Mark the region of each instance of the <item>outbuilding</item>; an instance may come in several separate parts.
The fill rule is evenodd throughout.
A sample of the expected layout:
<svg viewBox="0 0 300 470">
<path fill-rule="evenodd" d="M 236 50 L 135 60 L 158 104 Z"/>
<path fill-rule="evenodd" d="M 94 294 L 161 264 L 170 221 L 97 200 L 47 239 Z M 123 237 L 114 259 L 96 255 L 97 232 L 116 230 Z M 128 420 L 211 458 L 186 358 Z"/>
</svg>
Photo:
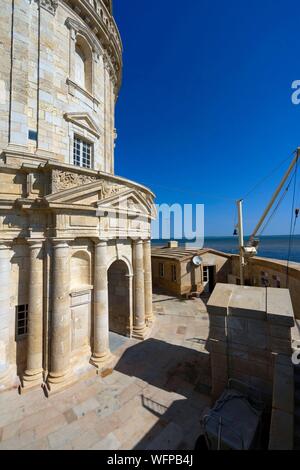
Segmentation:
<svg viewBox="0 0 300 470">
<path fill-rule="evenodd" d="M 202 249 L 179 247 L 177 243 L 171 242 L 167 246 L 161 247 L 152 246 L 152 271 L 153 287 L 168 293 L 180 296 L 184 295 L 201 294 L 205 294 L 210 295 L 214 288 L 216 283 L 227 283 L 229 274 L 231 273 L 231 255 L 211 249 L 207 248 Z"/>
</svg>

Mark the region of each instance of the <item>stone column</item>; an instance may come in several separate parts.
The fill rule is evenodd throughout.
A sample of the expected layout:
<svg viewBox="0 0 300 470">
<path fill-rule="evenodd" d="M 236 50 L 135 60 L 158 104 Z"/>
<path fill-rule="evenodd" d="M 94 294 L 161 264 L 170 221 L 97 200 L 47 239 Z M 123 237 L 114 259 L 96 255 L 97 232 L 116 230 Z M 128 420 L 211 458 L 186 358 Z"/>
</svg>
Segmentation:
<svg viewBox="0 0 300 470">
<path fill-rule="evenodd" d="M 107 263 L 107 240 L 103 239 L 95 241 L 94 279 L 94 332 L 93 351 L 91 361 L 97 367 L 101 367 L 102 364 L 108 360 L 110 356 L 109 341 L 109 318 L 108 295 Z"/>
<path fill-rule="evenodd" d="M 10 340 L 9 329 L 10 307 L 10 300 L 11 290 L 10 286 L 11 280 L 11 266 L 10 262 L 11 258 L 11 250 L 10 252 L 11 245 L 9 242 L 0 240 L 0 313 L 0 392 L 2 387 L 5 387 L 10 370 L 9 357 L 9 344 Z"/>
<path fill-rule="evenodd" d="M 52 289 L 52 313 L 51 317 L 50 362 L 48 381 L 51 384 L 59 384 L 65 381 L 70 371 L 71 329 L 70 290 L 70 272 L 69 243 L 65 240 L 55 240 L 53 243 L 53 266 Z"/>
<path fill-rule="evenodd" d="M 44 240 L 28 240 L 30 253 L 29 289 L 28 314 L 28 327 L 27 350 L 27 367 L 23 377 L 23 387 L 40 384 L 43 380 L 43 246 Z"/>
<path fill-rule="evenodd" d="M 145 296 L 145 312 L 146 324 L 151 324 L 153 321 L 152 295 L 152 270 L 151 265 L 151 240 L 149 239 L 144 241 L 144 274 Z"/>
<path fill-rule="evenodd" d="M 133 241 L 133 255 L 134 277 L 134 318 L 133 333 L 135 337 L 143 339 L 145 332 L 146 328 L 145 317 L 145 311 L 144 270 L 143 242 L 141 239 L 140 239 Z"/>
</svg>

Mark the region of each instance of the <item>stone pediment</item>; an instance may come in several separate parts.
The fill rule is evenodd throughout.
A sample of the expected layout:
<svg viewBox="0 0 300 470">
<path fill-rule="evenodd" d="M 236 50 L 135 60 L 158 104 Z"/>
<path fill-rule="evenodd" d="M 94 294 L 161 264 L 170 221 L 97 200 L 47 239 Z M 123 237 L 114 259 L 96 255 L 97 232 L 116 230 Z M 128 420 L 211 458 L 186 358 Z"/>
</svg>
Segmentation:
<svg viewBox="0 0 300 470">
<path fill-rule="evenodd" d="M 98 201 L 97 206 L 99 211 L 107 212 L 112 214 L 117 213 L 121 213 L 126 214 L 131 217 L 135 217 L 142 216 L 150 217 L 154 216 L 154 208 L 152 198 L 148 198 L 144 193 L 135 189 L 129 188 L 128 189 L 119 193 Z"/>
<path fill-rule="evenodd" d="M 96 203 L 100 200 L 104 199 L 122 191 L 126 191 L 128 188 L 120 184 L 116 184 L 112 182 L 108 182 L 103 179 L 98 179 L 95 177 L 88 177 L 86 180 L 86 175 L 75 175 L 78 176 L 78 181 L 74 182 L 72 178 L 69 184 L 65 184 L 65 188 L 46 197 L 46 200 L 50 203 L 70 204 L 89 205 L 94 205 L 96 208 Z"/>
<path fill-rule="evenodd" d="M 68 206 L 82 206 L 93 207 L 100 212 L 102 210 L 113 214 L 118 213 L 125 213 L 133 217 L 143 215 L 149 217 L 155 217 L 155 211 L 152 196 L 145 193 L 139 189 L 103 179 L 97 179 L 84 184 L 84 179 L 81 186 L 72 187 L 53 193 L 45 198 L 49 206 L 53 205 Z"/>
<path fill-rule="evenodd" d="M 91 116 L 87 113 L 66 113 L 64 116 L 65 120 L 74 124 L 90 132 L 99 138 L 100 136 L 100 130 Z"/>
</svg>

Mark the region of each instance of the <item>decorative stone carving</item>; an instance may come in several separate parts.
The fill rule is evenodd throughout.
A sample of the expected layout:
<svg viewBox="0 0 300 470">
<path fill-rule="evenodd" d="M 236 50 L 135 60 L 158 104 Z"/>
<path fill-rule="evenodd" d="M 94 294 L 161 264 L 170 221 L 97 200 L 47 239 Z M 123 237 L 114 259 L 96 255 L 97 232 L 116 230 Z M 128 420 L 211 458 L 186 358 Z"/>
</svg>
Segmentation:
<svg viewBox="0 0 300 470">
<path fill-rule="evenodd" d="M 55 15 L 56 11 L 57 8 L 59 3 L 58 0 L 38 0 L 38 3 L 40 7 L 46 10 L 52 14 Z"/>
<path fill-rule="evenodd" d="M 107 50 L 106 51 L 103 55 L 103 61 L 105 69 L 108 71 L 110 79 L 111 79 L 114 87 L 115 88 L 118 82 L 117 73 L 119 69 L 115 59 L 113 56 L 111 51 Z"/>
<path fill-rule="evenodd" d="M 91 183 L 97 180 L 97 177 L 81 174 L 71 172 L 67 172 L 59 170 L 53 170 L 52 175 L 52 193 L 84 185 L 85 184 Z"/>
<path fill-rule="evenodd" d="M 73 172 L 64 171 L 60 170 L 53 170 L 52 175 L 52 193 L 57 193 L 57 192 L 73 188 L 92 183 L 98 180 L 100 181 L 96 176 L 86 175 Z M 118 184 L 114 184 L 107 181 L 103 180 L 100 185 L 100 200 L 105 199 L 118 193 L 127 188 L 123 186 Z"/>
<path fill-rule="evenodd" d="M 103 181 L 101 186 L 100 193 L 100 199 L 104 199 L 116 194 L 121 191 L 121 190 L 125 188 L 119 185 L 108 183 L 107 181 Z"/>
</svg>

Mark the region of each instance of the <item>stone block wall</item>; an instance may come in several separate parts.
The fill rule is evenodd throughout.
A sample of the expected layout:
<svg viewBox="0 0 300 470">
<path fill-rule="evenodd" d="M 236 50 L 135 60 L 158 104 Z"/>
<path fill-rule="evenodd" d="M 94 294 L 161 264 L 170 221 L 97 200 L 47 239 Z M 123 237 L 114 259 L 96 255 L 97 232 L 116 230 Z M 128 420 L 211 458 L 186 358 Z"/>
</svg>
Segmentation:
<svg viewBox="0 0 300 470">
<path fill-rule="evenodd" d="M 299 263 L 290 263 L 288 271 L 286 261 L 269 259 L 265 258 L 255 257 L 249 259 L 245 268 L 245 275 L 246 283 L 253 286 L 263 286 L 263 279 L 266 279 L 269 287 L 273 287 L 288 288 L 290 292 L 295 318 L 300 320 L 300 298 L 299 291 L 300 271 L 300 267 Z M 235 278 L 239 278 L 239 257 L 236 255 L 232 255 L 232 274 Z M 261 276 L 263 272 L 265 276 Z"/>
<path fill-rule="evenodd" d="M 262 397 L 267 403 L 271 404 L 274 384 L 274 361 L 278 355 L 282 356 L 291 361 L 292 350 L 291 345 L 291 329 L 294 324 L 293 310 L 288 290 L 268 288 L 244 287 L 232 285 L 218 284 L 215 289 L 208 303 L 208 308 L 210 327 L 208 346 L 211 358 L 212 392 L 214 399 L 218 398 L 227 385 L 229 379 L 235 379 L 259 391 Z"/>
<path fill-rule="evenodd" d="M 4 162 L 18 166 L 27 154 L 41 158 L 50 158 L 62 163 L 73 164 L 73 148 L 74 134 L 92 144 L 92 168 L 109 173 L 114 173 L 114 142 L 116 137 L 114 120 L 115 104 L 121 80 L 122 56 L 122 48 L 114 20 L 104 6 L 106 21 L 105 25 L 97 7 L 97 14 L 84 10 L 81 0 L 75 2 L 63 1 L 55 2 L 51 0 L 41 1 L 15 0 L 12 5 L 11 0 L 2 0 L 0 18 L 0 50 L 1 56 L 0 79 L 0 151 L 15 152 L 15 158 L 3 155 Z M 84 61 L 90 64 L 91 90 L 77 83 L 75 73 L 75 47 L 79 39 L 85 43 L 87 54 Z M 116 34 L 112 40 L 112 31 Z M 110 50 L 107 44 L 111 41 Z"/>
<path fill-rule="evenodd" d="M 290 358 L 284 355 L 278 354 L 275 359 L 274 363 L 273 386 L 272 411 L 270 431 L 269 448 L 271 450 L 293 450 L 294 446 L 294 368 Z"/>
</svg>

